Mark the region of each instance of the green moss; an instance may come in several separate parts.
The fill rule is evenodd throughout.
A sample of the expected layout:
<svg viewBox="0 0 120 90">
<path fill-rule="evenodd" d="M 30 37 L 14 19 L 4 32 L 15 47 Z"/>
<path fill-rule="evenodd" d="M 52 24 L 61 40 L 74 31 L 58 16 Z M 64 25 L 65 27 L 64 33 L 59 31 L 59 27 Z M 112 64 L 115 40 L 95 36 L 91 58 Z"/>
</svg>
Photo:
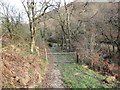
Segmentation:
<svg viewBox="0 0 120 90">
<path fill-rule="evenodd" d="M 30 69 L 29 68 L 28 73 L 33 73 L 33 71 L 34 70 Z"/>
<path fill-rule="evenodd" d="M 41 57 L 40 59 L 46 61 L 46 58 L 45 57 Z"/>
<path fill-rule="evenodd" d="M 40 88 L 41 87 L 40 83 L 36 83 L 35 88 Z"/>
</svg>

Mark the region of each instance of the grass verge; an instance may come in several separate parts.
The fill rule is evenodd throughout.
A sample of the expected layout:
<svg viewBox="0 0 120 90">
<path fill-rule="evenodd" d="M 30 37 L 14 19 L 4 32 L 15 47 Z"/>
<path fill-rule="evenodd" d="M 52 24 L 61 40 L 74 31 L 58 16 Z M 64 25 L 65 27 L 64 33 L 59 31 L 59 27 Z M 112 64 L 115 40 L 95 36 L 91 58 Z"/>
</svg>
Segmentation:
<svg viewBox="0 0 120 90">
<path fill-rule="evenodd" d="M 83 68 L 83 66 L 75 63 L 61 63 L 57 65 L 59 66 L 58 67 L 62 75 L 62 78 L 61 78 L 64 82 L 64 86 L 68 88 L 111 88 L 116 87 L 116 84 L 107 84 L 102 82 L 102 80 L 106 78 L 106 77 L 96 73 L 93 71 L 92 70 Z"/>
</svg>

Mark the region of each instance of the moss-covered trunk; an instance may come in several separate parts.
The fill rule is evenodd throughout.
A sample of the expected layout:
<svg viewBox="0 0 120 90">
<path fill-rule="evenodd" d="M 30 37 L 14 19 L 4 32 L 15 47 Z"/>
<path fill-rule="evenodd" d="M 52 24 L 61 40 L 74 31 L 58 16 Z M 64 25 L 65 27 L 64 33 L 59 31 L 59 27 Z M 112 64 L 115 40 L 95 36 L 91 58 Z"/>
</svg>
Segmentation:
<svg viewBox="0 0 120 90">
<path fill-rule="evenodd" d="M 31 43 L 30 47 L 30 51 L 33 53 L 34 52 L 35 44 L 35 36 L 33 34 L 31 38 L 31 42 L 30 45 Z"/>
<path fill-rule="evenodd" d="M 30 30 L 31 28 L 30 32 L 31 30 L 31 36 L 30 49 L 31 53 L 33 53 L 35 48 L 35 40 L 36 30 L 36 26 L 34 22 L 33 23 L 32 22 L 30 26 L 31 26 Z"/>
</svg>

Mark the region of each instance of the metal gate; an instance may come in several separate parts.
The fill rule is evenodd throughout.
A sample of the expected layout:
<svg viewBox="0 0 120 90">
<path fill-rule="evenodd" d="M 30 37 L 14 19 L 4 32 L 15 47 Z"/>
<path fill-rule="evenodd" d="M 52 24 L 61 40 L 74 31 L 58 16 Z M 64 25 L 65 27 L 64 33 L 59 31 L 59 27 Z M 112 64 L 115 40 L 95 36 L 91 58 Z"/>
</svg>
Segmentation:
<svg viewBox="0 0 120 90">
<path fill-rule="evenodd" d="M 46 54 L 46 58 L 47 58 L 49 62 L 57 62 L 55 63 L 59 62 L 63 63 L 61 62 L 67 62 L 65 63 L 69 62 L 67 63 L 72 62 L 76 62 L 77 58 L 77 53 L 75 52 L 47 52 Z"/>
</svg>

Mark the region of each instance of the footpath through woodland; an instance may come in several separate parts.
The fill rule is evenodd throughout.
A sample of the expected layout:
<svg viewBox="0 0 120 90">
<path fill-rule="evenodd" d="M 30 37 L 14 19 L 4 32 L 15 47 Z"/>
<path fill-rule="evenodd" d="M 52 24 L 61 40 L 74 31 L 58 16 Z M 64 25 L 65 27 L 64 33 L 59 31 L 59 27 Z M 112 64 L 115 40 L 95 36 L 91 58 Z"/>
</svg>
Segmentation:
<svg viewBox="0 0 120 90">
<path fill-rule="evenodd" d="M 57 64 L 55 63 L 50 63 L 49 65 L 49 69 L 48 69 L 43 81 L 42 82 L 42 88 L 64 88 L 63 83 L 63 81 L 61 79 L 61 74 L 59 70 L 58 68 L 57 70 Z"/>
<path fill-rule="evenodd" d="M 107 83 L 103 80 L 107 77 L 94 72 L 94 71 L 83 65 L 79 65 L 75 63 L 77 61 L 73 60 L 73 61 L 71 60 L 71 64 L 70 62 L 63 62 L 65 61 L 69 61 L 67 60 L 73 59 L 76 59 L 72 57 L 75 55 L 58 55 L 52 54 L 54 55 L 48 55 L 48 59 L 49 63 L 48 68 L 45 75 L 43 80 L 42 83 L 41 88 L 65 88 L 63 87 L 72 88 L 90 88 L 88 87 L 95 88 L 106 88 L 115 87 L 117 86 L 113 83 Z M 57 51 L 58 50 L 52 49 L 51 48 L 51 53 L 56 53 Z M 69 56 L 69 59 L 68 58 Z"/>
<path fill-rule="evenodd" d="M 54 48 L 54 49 L 49 50 L 49 52 L 47 52 L 52 54 L 48 55 L 48 60 L 49 64 L 47 72 L 45 76 L 44 75 L 44 79 L 42 83 L 42 88 L 64 88 L 64 85 L 62 84 L 64 84 L 62 80 L 61 79 L 62 76 L 61 75 L 60 70 L 56 67 L 58 67 L 58 63 L 62 63 L 75 62 L 75 56 L 74 58 L 75 54 L 71 55 L 69 55 L 69 53 L 66 55 L 62 54 L 66 52 L 60 52 L 60 50 Z M 60 54 L 55 54 L 58 53 Z"/>
</svg>

